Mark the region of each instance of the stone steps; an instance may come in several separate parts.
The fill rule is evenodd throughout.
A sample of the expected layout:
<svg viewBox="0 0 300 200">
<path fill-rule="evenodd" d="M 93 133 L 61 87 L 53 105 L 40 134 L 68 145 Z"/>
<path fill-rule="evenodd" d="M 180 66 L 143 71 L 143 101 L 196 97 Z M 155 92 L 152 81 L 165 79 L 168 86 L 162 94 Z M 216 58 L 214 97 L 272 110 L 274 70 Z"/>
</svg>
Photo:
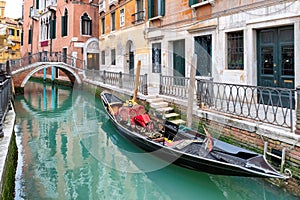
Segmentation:
<svg viewBox="0 0 300 200">
<path fill-rule="evenodd" d="M 179 119 L 177 118 L 181 115 L 172 111 L 175 109 L 173 107 L 169 107 L 167 102 L 166 102 L 161 98 L 151 98 L 146 100 L 148 101 L 146 102 L 150 103 L 150 108 L 152 108 L 154 112 L 153 111 L 154 115 L 162 120 L 166 119 L 170 121 L 175 124 L 179 125 L 181 124 L 185 124 L 185 121 L 181 119 Z"/>
</svg>

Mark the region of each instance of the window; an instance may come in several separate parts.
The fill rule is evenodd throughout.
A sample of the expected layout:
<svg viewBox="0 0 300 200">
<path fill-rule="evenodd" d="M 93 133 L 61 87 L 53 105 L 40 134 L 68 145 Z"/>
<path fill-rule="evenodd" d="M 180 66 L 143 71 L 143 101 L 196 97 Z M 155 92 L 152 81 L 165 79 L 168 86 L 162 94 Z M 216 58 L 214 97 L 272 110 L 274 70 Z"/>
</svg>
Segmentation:
<svg viewBox="0 0 300 200">
<path fill-rule="evenodd" d="M 40 40 L 43 41 L 50 39 L 50 26 L 51 20 L 49 18 L 45 18 L 41 20 L 40 23 Z"/>
<path fill-rule="evenodd" d="M 101 51 L 101 65 L 105 65 L 105 51 Z"/>
<path fill-rule="evenodd" d="M 111 15 L 111 31 L 115 31 L 116 28 L 115 23 L 115 12 L 112 12 Z"/>
<path fill-rule="evenodd" d="M 81 25 L 82 35 L 92 35 L 92 21 L 87 14 L 88 13 L 84 13 L 84 14 L 81 18 Z"/>
<path fill-rule="evenodd" d="M 101 64 L 104 65 L 105 65 L 105 51 L 101 51 Z"/>
<path fill-rule="evenodd" d="M 62 36 L 67 36 L 68 34 L 68 13 L 67 9 L 65 9 L 64 16 L 63 15 L 61 19 L 62 21 Z"/>
<path fill-rule="evenodd" d="M 54 15 L 52 19 L 50 21 L 50 37 L 51 39 L 55 39 L 56 37 L 56 16 Z"/>
<path fill-rule="evenodd" d="M 9 34 L 10 36 L 14 36 L 15 32 L 15 30 L 10 28 L 9 29 Z"/>
<path fill-rule="evenodd" d="M 124 9 L 121 9 L 120 12 L 120 26 L 124 26 L 125 22 L 125 13 Z"/>
<path fill-rule="evenodd" d="M 149 8 L 148 12 L 149 18 L 153 18 L 159 16 L 164 16 L 165 12 L 165 0 L 148 0 L 148 10 Z"/>
<path fill-rule="evenodd" d="M 32 42 L 32 29 L 30 28 L 28 32 L 28 44 L 31 44 Z"/>
<path fill-rule="evenodd" d="M 152 72 L 155 73 L 161 73 L 161 43 L 156 43 L 152 44 Z"/>
<path fill-rule="evenodd" d="M 111 65 L 116 65 L 116 54 L 115 49 L 112 49 L 111 52 Z"/>
<path fill-rule="evenodd" d="M 20 30 L 17 30 L 17 35 L 15 36 L 19 37 L 20 35 Z"/>
<path fill-rule="evenodd" d="M 243 45 L 244 40 L 243 35 L 243 31 L 237 31 L 239 32 L 235 32 L 227 33 L 228 60 L 228 69 L 235 70 L 243 70 L 244 68 L 244 43 Z"/>
<path fill-rule="evenodd" d="M 101 34 L 105 34 L 105 17 L 104 17 L 102 18 L 101 19 Z"/>
</svg>

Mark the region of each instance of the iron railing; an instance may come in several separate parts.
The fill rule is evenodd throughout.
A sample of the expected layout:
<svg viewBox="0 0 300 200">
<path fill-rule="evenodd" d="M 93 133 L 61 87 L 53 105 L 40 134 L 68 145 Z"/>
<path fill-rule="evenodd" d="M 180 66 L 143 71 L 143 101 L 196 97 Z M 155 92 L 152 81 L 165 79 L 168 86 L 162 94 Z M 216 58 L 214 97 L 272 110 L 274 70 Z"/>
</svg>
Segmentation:
<svg viewBox="0 0 300 200">
<path fill-rule="evenodd" d="M 85 65 L 85 63 L 83 60 L 70 56 L 62 54 L 64 53 L 58 52 L 53 52 L 50 54 L 49 52 L 45 51 L 43 52 L 41 52 L 34 54 L 22 57 L 22 58 L 11 61 L 11 71 L 14 71 L 26 66 L 36 63 L 41 62 L 62 62 L 74 67 L 75 68 L 77 68 L 84 69 Z"/>
<path fill-rule="evenodd" d="M 132 14 L 133 19 L 132 22 L 134 24 L 142 22 L 146 21 L 145 20 L 145 12 L 143 11 L 139 11 L 136 13 Z"/>
<path fill-rule="evenodd" d="M 6 114 L 9 108 L 9 104 L 12 96 L 12 92 L 11 77 L 4 74 L 1 74 L 0 77 L 0 137 L 2 137 L 4 136 L 3 127 L 3 123 L 6 116 Z"/>
<path fill-rule="evenodd" d="M 159 94 L 164 95 L 183 98 L 188 98 L 188 91 L 189 87 L 190 79 L 185 77 L 164 76 L 160 75 L 160 83 Z"/>
<path fill-rule="evenodd" d="M 220 83 L 214 82 L 211 80 L 197 80 L 197 88 L 198 106 L 214 110 L 224 113 L 235 115 L 241 117 L 247 118 L 266 123 L 289 128 L 293 131 L 293 111 L 295 107 L 295 89 L 276 88 L 256 86 L 243 85 Z"/>
<path fill-rule="evenodd" d="M 86 77 L 91 80 L 100 82 L 106 84 L 119 87 L 120 88 L 129 89 L 127 90 L 132 90 L 134 89 L 135 81 L 135 75 L 131 74 L 128 74 L 120 72 L 112 72 L 104 70 L 90 70 L 86 69 L 85 72 Z M 148 95 L 147 76 L 147 74 L 143 74 L 145 75 L 140 75 L 139 82 L 139 86 L 138 91 L 144 95 Z"/>
</svg>

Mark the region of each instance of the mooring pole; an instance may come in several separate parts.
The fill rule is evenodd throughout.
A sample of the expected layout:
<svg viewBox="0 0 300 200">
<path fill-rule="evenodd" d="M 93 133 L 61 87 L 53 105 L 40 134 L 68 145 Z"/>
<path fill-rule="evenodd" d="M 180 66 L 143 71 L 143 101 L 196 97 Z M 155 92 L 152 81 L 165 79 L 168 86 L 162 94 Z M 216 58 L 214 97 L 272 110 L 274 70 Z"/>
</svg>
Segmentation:
<svg viewBox="0 0 300 200">
<path fill-rule="evenodd" d="M 135 80 L 134 95 L 132 101 L 135 102 L 136 102 L 137 98 L 138 89 L 139 83 L 140 71 L 141 65 L 141 61 L 139 60 L 137 64 L 137 68 L 136 73 Z"/>
<path fill-rule="evenodd" d="M 300 86 L 297 86 L 296 89 L 297 93 L 297 97 L 296 102 L 297 100 L 296 111 L 296 127 L 295 134 L 296 134 L 300 135 Z"/>
<path fill-rule="evenodd" d="M 194 100 L 195 82 L 196 71 L 197 59 L 197 55 L 195 54 L 193 54 L 192 61 L 190 69 L 190 79 L 188 95 L 187 113 L 187 117 L 186 126 L 190 128 L 192 127 L 192 116 Z"/>
</svg>

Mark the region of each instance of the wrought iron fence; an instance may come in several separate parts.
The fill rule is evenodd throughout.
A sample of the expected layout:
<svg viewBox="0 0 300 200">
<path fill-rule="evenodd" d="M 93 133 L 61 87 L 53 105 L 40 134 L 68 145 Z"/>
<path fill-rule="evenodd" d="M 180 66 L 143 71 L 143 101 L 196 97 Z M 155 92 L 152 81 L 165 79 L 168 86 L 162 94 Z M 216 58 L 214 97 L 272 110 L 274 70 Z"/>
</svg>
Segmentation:
<svg viewBox="0 0 300 200">
<path fill-rule="evenodd" d="M 30 54 L 19 59 L 13 60 L 10 63 L 11 67 L 11 71 L 14 71 L 25 66 L 32 65 L 30 64 L 41 62 L 62 62 L 74 67 L 75 68 L 79 68 L 83 69 L 85 65 L 85 63 L 83 60 L 70 56 L 62 54 L 64 53 L 58 52 L 53 52 L 50 54 L 49 52 L 45 51 L 44 52 L 40 52 L 35 54 Z"/>
<path fill-rule="evenodd" d="M 136 13 L 132 14 L 133 19 L 132 22 L 133 24 L 143 22 L 145 19 L 145 12 L 143 11 L 139 11 Z"/>
<path fill-rule="evenodd" d="M 183 77 L 165 76 L 160 75 L 160 84 L 159 93 L 162 95 L 172 96 L 177 97 L 184 98 L 188 98 L 188 91 L 190 80 L 189 78 Z"/>
<path fill-rule="evenodd" d="M 111 85 L 130 90 L 134 90 L 135 80 L 135 75 L 131 74 L 128 74 L 120 72 L 112 72 L 104 70 L 90 70 L 86 69 L 85 72 L 86 77 L 91 80 L 101 82 L 105 84 Z M 147 76 L 147 74 L 143 74 L 145 75 L 140 75 L 139 82 L 139 86 L 138 91 L 144 95 L 148 95 Z"/>
<path fill-rule="evenodd" d="M 197 80 L 197 89 L 198 105 L 203 106 L 208 109 L 216 110 L 217 111 L 251 119 L 259 121 L 293 129 L 293 110 L 295 107 L 295 91 L 297 90 L 291 89 L 276 88 L 266 87 L 254 86 L 220 83 L 214 82 L 211 80 Z"/>
<path fill-rule="evenodd" d="M 11 77 L 3 74 L 1 74 L 0 77 L 0 115 L 0 137 L 2 137 L 4 136 L 3 127 L 3 122 L 5 118 L 7 112 L 9 108 L 9 103 L 12 96 L 12 92 Z"/>
</svg>

